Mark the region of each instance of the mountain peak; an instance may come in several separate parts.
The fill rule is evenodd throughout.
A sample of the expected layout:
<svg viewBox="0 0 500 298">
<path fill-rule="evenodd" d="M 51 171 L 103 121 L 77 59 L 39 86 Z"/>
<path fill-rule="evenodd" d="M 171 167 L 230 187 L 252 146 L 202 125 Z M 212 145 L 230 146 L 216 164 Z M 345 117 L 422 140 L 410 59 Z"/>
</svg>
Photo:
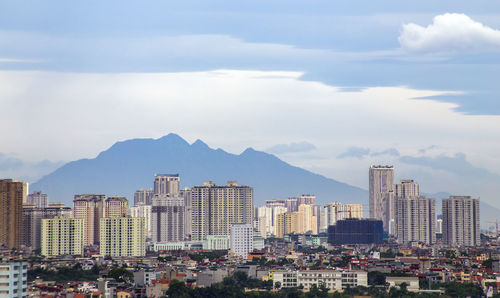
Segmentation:
<svg viewBox="0 0 500 298">
<path fill-rule="evenodd" d="M 197 148 L 206 149 L 210 149 L 210 148 L 206 143 L 205 144 L 202 140 L 198 139 L 190 145 L 192 146 L 190 147 Z"/>
<path fill-rule="evenodd" d="M 169 134 L 162 137 L 157 140 L 160 141 L 168 143 L 175 144 L 189 145 L 189 143 L 180 136 L 174 133 L 169 133 Z"/>
</svg>

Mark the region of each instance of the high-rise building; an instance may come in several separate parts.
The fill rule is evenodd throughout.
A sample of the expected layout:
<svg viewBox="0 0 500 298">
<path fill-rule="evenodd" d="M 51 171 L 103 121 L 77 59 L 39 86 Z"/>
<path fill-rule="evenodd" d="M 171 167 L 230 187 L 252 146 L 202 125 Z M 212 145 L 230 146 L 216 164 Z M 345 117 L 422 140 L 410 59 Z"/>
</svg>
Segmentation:
<svg viewBox="0 0 500 298">
<path fill-rule="evenodd" d="M 165 194 L 161 195 L 155 195 L 153 198 L 151 216 L 151 220 L 152 242 L 176 242 L 183 241 L 185 236 L 185 213 L 184 198 L 177 196 L 172 197 L 168 195 Z"/>
<path fill-rule="evenodd" d="M 415 197 L 420 195 L 419 192 L 419 184 L 415 182 L 413 181 L 415 180 L 400 180 L 400 182 L 394 185 L 394 191 L 395 197 L 405 198 L 410 197 Z"/>
<path fill-rule="evenodd" d="M 378 219 L 383 221 L 384 231 L 389 231 L 389 225 L 392 219 L 393 220 L 391 209 L 394 205 L 393 200 L 394 178 L 394 171 L 393 166 L 385 166 L 377 165 L 379 166 L 372 165 L 369 170 L 369 202 L 370 218 Z"/>
<path fill-rule="evenodd" d="M 185 220 L 184 226 L 185 234 L 185 239 L 189 240 L 191 239 L 192 231 L 192 208 L 191 189 L 187 188 L 186 188 L 180 192 L 180 196 L 184 198 L 184 204 L 185 212 L 184 216 Z"/>
<path fill-rule="evenodd" d="M 298 199 L 296 198 L 288 198 L 285 202 L 287 209 L 288 212 L 296 212 L 298 209 L 299 204 L 298 203 Z"/>
<path fill-rule="evenodd" d="M 145 227 L 146 235 L 147 239 L 152 237 L 151 225 L 152 207 L 151 205 L 140 204 L 136 204 L 138 205 L 129 208 L 130 214 L 131 217 L 138 218 L 144 218 L 145 220 Z"/>
<path fill-rule="evenodd" d="M 297 198 L 297 202 L 300 207 L 301 204 L 314 205 L 316 204 L 316 199 L 315 195 L 307 194 L 302 194 L 301 196 Z"/>
<path fill-rule="evenodd" d="M 296 233 L 308 233 L 317 234 L 318 230 L 317 223 L 317 218 L 318 217 L 314 216 L 313 205 L 306 204 L 302 204 L 300 205 L 299 205 L 297 213 L 298 213 L 298 224 Z"/>
<path fill-rule="evenodd" d="M 84 194 L 80 195 L 75 195 L 73 203 L 73 214 L 75 218 L 82 218 L 84 221 L 85 245 L 91 245 L 99 243 L 99 228 L 100 220 L 105 214 L 105 203 L 106 197 L 105 195 L 91 194 Z"/>
<path fill-rule="evenodd" d="M 480 208 L 479 199 L 475 199 L 468 196 L 451 196 L 447 199 L 442 199 L 442 208 L 443 224 L 442 222 L 443 242 L 448 245 L 454 247 L 461 246 L 477 246 L 481 244 L 480 237 Z"/>
<path fill-rule="evenodd" d="M 5 246 L 11 249 L 14 248 L 20 248 L 23 242 L 23 221 L 22 217 L 23 211 L 23 203 L 25 203 L 27 191 L 27 183 L 10 179 L 2 179 L 0 182 L 0 246 Z"/>
<path fill-rule="evenodd" d="M 423 196 L 402 198 L 402 197 L 396 198 L 396 235 L 398 243 L 421 242 L 431 244 L 436 243 L 436 235 L 435 231 L 436 227 L 435 199 L 429 198 Z"/>
<path fill-rule="evenodd" d="M 277 207 L 283 207 L 287 208 L 286 202 L 287 202 L 286 200 L 274 199 L 272 200 L 266 200 L 265 205 L 265 206 L 270 208 Z"/>
<path fill-rule="evenodd" d="M 230 226 L 235 223 L 245 223 L 252 224 L 253 220 L 253 188 L 246 186 L 239 186 L 235 181 L 229 181 L 226 186 L 217 186 L 211 182 L 205 182 L 203 186 L 196 186 L 191 189 L 192 211 L 192 240 L 201 241 L 208 235 L 230 235 Z"/>
<path fill-rule="evenodd" d="M 23 243 L 26 247 L 30 247 L 33 249 L 39 249 L 41 246 L 41 223 L 42 219 L 47 218 L 52 218 L 60 216 L 71 216 L 72 212 L 71 208 L 62 206 L 62 207 L 57 206 L 53 207 L 53 204 L 49 205 L 51 207 L 42 208 L 38 208 L 32 204 L 25 204 L 23 207 Z"/>
<path fill-rule="evenodd" d="M 148 189 L 141 188 L 134 193 L 134 205 L 143 204 L 147 205 L 151 205 L 152 204 L 153 190 L 152 188 L 148 188 Z"/>
<path fill-rule="evenodd" d="M 84 239 L 84 218 L 62 217 L 58 217 L 47 219 L 42 219 L 41 238 L 41 255 L 46 256 L 73 255 L 83 255 Z"/>
<path fill-rule="evenodd" d="M 118 257 L 136 257 L 145 255 L 145 242 L 146 238 L 145 231 L 145 218 L 136 218 L 125 216 L 127 217 L 113 217 L 101 218 L 100 223 L 100 254 L 105 256 Z"/>
<path fill-rule="evenodd" d="M 363 216 L 362 204 L 346 204 L 338 202 L 333 202 L 324 206 L 326 219 L 326 223 L 328 226 L 335 225 L 337 221 L 350 218 L 362 218 Z"/>
<path fill-rule="evenodd" d="M 44 194 L 39 191 L 37 191 L 30 194 L 28 195 L 26 199 L 26 204 L 31 204 L 35 205 L 36 208 L 44 208 L 48 207 L 48 205 L 49 199 L 47 194 Z"/>
<path fill-rule="evenodd" d="M 104 217 L 123 217 L 127 215 L 128 213 L 128 201 L 125 197 L 113 196 L 112 196 L 107 198 L 104 202 L 104 210 L 105 212 Z"/>
<path fill-rule="evenodd" d="M 174 196 L 178 196 L 180 189 L 180 181 L 179 174 L 154 174 L 154 195 L 162 195 L 162 194 Z"/>
<path fill-rule="evenodd" d="M 275 204 L 269 205 L 273 207 L 267 207 L 269 206 L 266 201 L 266 205 L 262 206 L 257 209 L 258 224 L 257 229 L 262 237 L 266 238 L 270 236 L 275 236 L 276 234 L 277 222 L 277 218 L 279 214 L 287 212 L 287 208 L 282 204 Z"/>
<path fill-rule="evenodd" d="M 28 264 L 26 261 L 18 260 L 0 260 L 0 297 L 18 298 L 22 298 L 27 297 L 27 271 Z"/>
<path fill-rule="evenodd" d="M 230 228 L 230 233 L 231 253 L 246 258 L 248 255 L 248 253 L 253 251 L 254 234 L 252 224 L 243 224 L 233 223 Z"/>
<path fill-rule="evenodd" d="M 335 225 L 330 225 L 328 228 L 328 242 L 333 245 L 352 244 L 378 244 L 382 243 L 383 237 L 383 224 L 381 220 L 367 219 L 361 219 L 351 218 L 349 219 L 338 220 Z"/>
<path fill-rule="evenodd" d="M 298 212 L 286 212 L 284 213 L 278 214 L 277 220 L 276 237 L 279 238 L 283 238 L 284 236 L 285 235 L 293 233 L 297 233 L 299 220 L 298 217 Z"/>
</svg>

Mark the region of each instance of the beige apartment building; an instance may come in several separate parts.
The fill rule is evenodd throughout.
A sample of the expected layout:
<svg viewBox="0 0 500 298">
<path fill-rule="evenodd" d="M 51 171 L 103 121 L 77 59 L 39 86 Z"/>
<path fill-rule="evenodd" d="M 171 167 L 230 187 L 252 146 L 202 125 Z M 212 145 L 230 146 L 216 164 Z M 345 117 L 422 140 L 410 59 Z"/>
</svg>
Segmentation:
<svg viewBox="0 0 500 298">
<path fill-rule="evenodd" d="M 84 220 L 80 218 L 67 217 L 63 216 L 47 219 L 42 219 L 41 236 L 41 254 L 45 256 L 74 255 L 83 255 L 84 241 Z"/>
<path fill-rule="evenodd" d="M 240 186 L 234 181 L 229 181 L 226 186 L 217 186 L 211 182 L 205 182 L 203 186 L 196 186 L 191 189 L 192 235 L 192 240 L 197 241 L 202 241 L 209 235 L 230 235 L 230 226 L 234 223 L 244 223 L 253 224 L 253 188 L 246 186 Z"/>
<path fill-rule="evenodd" d="M 110 217 L 108 218 L 101 218 L 100 223 L 100 254 L 105 256 L 118 257 L 130 257 L 145 256 L 145 243 L 146 239 L 145 230 L 145 218 L 121 217 Z"/>
</svg>

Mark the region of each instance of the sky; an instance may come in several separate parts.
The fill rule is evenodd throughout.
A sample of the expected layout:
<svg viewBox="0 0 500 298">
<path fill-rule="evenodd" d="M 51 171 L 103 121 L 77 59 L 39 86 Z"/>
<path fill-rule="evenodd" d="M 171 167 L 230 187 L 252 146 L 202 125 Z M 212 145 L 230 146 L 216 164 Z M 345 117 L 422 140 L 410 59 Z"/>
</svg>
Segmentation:
<svg viewBox="0 0 500 298">
<path fill-rule="evenodd" d="M 426 193 L 441 192 L 477 196 L 500 209 L 497 186 L 500 182 L 500 83 L 500 3 L 495 1 L 380 1 L 189 1 L 5 1 L 0 4 L 0 126 L 0 177 L 12 177 L 33 182 L 68 161 L 94 157 L 117 141 L 133 138 L 158 138 L 173 131 L 191 142 L 201 139 L 212 147 L 238 154 L 249 147 L 275 154 L 283 160 L 334 179 L 364 188 L 368 187 L 368 167 L 372 164 L 393 164 L 397 179 L 415 179 Z"/>
</svg>

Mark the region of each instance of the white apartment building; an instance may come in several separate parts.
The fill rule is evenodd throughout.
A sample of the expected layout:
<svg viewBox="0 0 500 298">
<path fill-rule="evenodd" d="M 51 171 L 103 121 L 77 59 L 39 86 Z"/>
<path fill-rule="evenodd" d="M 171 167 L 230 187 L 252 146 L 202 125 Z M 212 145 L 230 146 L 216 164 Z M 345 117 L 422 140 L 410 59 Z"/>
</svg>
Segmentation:
<svg viewBox="0 0 500 298">
<path fill-rule="evenodd" d="M 147 239 L 152 237 L 151 227 L 151 223 L 152 205 L 138 204 L 137 205 L 129 208 L 130 216 L 136 218 L 145 218 L 145 229 Z"/>
<path fill-rule="evenodd" d="M 231 253 L 246 258 L 249 252 L 253 252 L 253 247 L 254 235 L 253 228 L 251 224 L 232 224 L 230 228 L 230 243 Z"/>
<path fill-rule="evenodd" d="M 204 241 L 203 242 L 203 249 L 210 250 L 226 250 L 230 249 L 230 236 L 224 235 L 208 235 Z"/>
<path fill-rule="evenodd" d="M 347 271 L 325 270 L 301 270 L 299 271 L 277 271 L 273 272 L 273 285 L 276 289 L 278 282 L 281 288 L 302 286 L 306 289 L 310 289 L 314 284 L 318 287 L 323 285 L 332 290 L 338 290 L 345 289 L 349 287 L 364 286 L 368 286 L 367 272 L 363 271 Z"/>
</svg>

